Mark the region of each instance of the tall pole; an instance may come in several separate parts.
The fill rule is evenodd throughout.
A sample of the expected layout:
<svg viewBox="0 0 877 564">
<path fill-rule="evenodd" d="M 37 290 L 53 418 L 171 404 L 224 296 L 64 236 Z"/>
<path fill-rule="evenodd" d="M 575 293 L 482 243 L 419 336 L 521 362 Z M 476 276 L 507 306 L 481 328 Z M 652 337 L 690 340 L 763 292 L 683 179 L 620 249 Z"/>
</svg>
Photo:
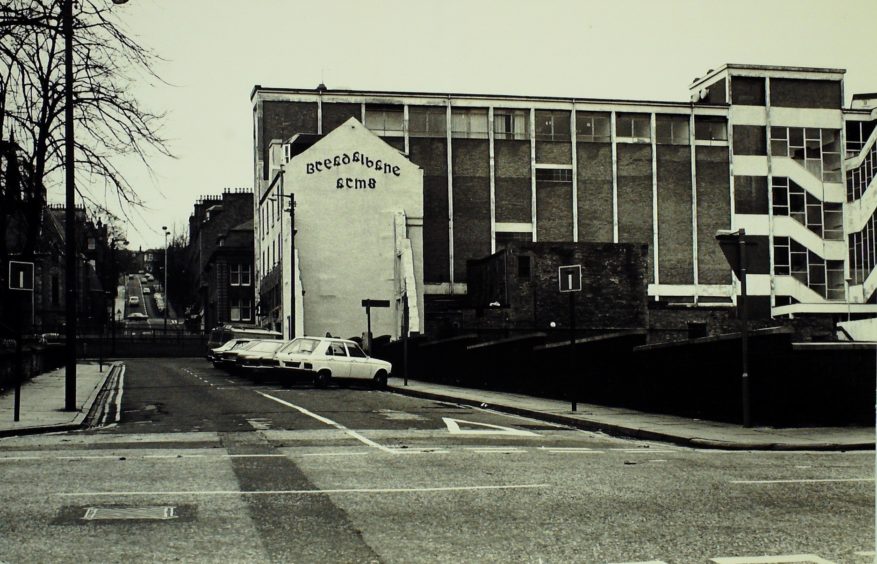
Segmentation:
<svg viewBox="0 0 877 564">
<path fill-rule="evenodd" d="M 77 330 L 76 309 L 77 283 L 76 270 L 74 153 L 73 92 L 73 73 L 72 69 L 73 49 L 73 0 L 64 0 L 62 11 L 62 29 L 65 41 L 64 59 L 65 63 L 65 171 L 66 175 L 65 244 L 66 328 L 65 351 L 65 410 L 72 411 L 76 409 L 76 334 Z"/>
<path fill-rule="evenodd" d="M 747 262 L 745 230 L 740 228 L 738 237 L 741 283 L 741 303 L 740 303 L 742 327 L 741 335 L 742 373 L 741 379 L 742 411 L 743 423 L 744 427 L 751 427 L 750 385 L 749 381 L 748 358 L 748 319 L 747 296 Z"/>
<path fill-rule="evenodd" d="M 164 273 L 164 292 L 165 296 L 164 319 L 164 333 L 167 334 L 168 314 L 170 302 L 167 282 L 168 280 L 168 240 L 169 232 L 166 227 L 163 226 L 165 238 L 165 242 Z"/>
<path fill-rule="evenodd" d="M 571 406 L 571 411 L 577 411 L 577 401 L 576 397 L 577 391 L 577 383 L 575 375 L 575 332 L 576 328 L 575 305 L 575 292 L 570 291 L 569 296 L 570 334 L 569 366 L 570 380 Z"/>
</svg>

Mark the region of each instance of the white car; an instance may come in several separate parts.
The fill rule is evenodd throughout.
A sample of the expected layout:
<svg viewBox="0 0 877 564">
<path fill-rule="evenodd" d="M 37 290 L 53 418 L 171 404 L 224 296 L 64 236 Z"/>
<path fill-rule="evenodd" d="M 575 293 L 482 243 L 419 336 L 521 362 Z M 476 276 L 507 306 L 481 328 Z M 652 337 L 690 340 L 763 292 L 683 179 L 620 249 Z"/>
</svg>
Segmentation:
<svg viewBox="0 0 877 564">
<path fill-rule="evenodd" d="M 392 370 L 391 363 L 370 357 L 353 341 L 333 338 L 313 337 L 298 337 L 276 353 L 275 357 L 279 369 L 300 373 L 313 374 L 315 384 L 323 388 L 334 378 L 371 380 L 377 388 L 386 387 L 387 379 Z"/>
<path fill-rule="evenodd" d="M 151 289 L 148 287 L 143 287 L 142 290 L 143 294 L 151 294 Z"/>
<path fill-rule="evenodd" d="M 135 313 L 130 313 L 127 317 L 128 319 L 133 320 L 137 320 L 148 319 L 148 317 L 146 314 L 138 312 L 133 312 Z"/>
<path fill-rule="evenodd" d="M 130 296 L 128 300 L 128 304 L 131 306 L 135 306 L 139 305 L 140 301 L 138 296 Z"/>
</svg>

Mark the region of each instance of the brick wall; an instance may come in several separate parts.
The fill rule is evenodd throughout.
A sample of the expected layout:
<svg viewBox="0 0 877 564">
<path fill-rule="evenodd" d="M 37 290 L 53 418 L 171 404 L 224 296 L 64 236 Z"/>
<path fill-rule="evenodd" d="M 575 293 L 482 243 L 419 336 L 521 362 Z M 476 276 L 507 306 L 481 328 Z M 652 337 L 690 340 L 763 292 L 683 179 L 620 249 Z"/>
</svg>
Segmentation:
<svg viewBox="0 0 877 564">
<path fill-rule="evenodd" d="M 611 146 L 607 143 L 579 143 L 577 147 L 577 164 L 579 241 L 611 242 L 613 237 L 612 222 L 612 155 Z"/>
<path fill-rule="evenodd" d="M 530 145 L 529 141 L 496 140 L 494 146 L 496 222 L 524 222 L 528 223 L 532 220 L 531 203 L 531 184 Z"/>
<path fill-rule="evenodd" d="M 490 252 L 490 194 L 489 149 L 487 140 L 456 139 L 453 143 L 452 157 L 453 175 L 454 241 L 454 262 L 455 280 L 465 280 L 466 260 L 487 256 Z"/>
<path fill-rule="evenodd" d="M 571 143 L 543 141 L 536 141 L 536 162 L 540 164 L 572 164 L 571 153 Z"/>
<path fill-rule="evenodd" d="M 317 133 L 317 103 L 294 102 L 264 101 L 262 105 L 262 119 L 261 138 L 257 140 L 258 145 L 257 152 L 265 164 L 262 173 L 263 181 L 268 179 L 267 165 L 268 161 L 268 146 L 271 140 L 276 139 L 285 140 L 297 133 Z"/>
<path fill-rule="evenodd" d="M 618 144 L 617 149 L 618 169 L 617 188 L 618 198 L 619 242 L 646 244 L 651 245 L 653 237 L 652 176 L 652 166 L 651 147 L 647 145 Z M 649 280 L 653 279 L 653 261 L 650 256 L 649 265 Z"/>
<path fill-rule="evenodd" d="M 697 147 L 696 154 L 697 161 L 698 267 L 699 284 L 727 284 L 731 282 L 730 269 L 715 238 L 717 230 L 730 228 L 730 210 L 729 163 L 728 149 L 724 147 Z"/>
<path fill-rule="evenodd" d="M 447 143 L 445 139 L 413 138 L 409 141 L 410 159 L 423 169 L 424 203 L 423 249 L 424 257 L 424 282 L 429 283 L 449 282 L 448 192 L 447 187 Z"/>
<path fill-rule="evenodd" d="M 659 276 L 661 284 L 689 284 L 693 282 L 691 169 L 690 146 L 658 145 L 657 151 L 658 222 Z"/>
<path fill-rule="evenodd" d="M 362 120 L 361 104 L 355 103 L 323 103 L 321 107 L 322 109 L 322 130 L 323 134 L 327 134 L 345 122 L 352 117 L 360 121 Z"/>
<path fill-rule="evenodd" d="M 561 241 L 572 242 L 572 183 L 543 182 L 538 184 L 536 189 L 537 239 L 541 241 Z"/>
</svg>

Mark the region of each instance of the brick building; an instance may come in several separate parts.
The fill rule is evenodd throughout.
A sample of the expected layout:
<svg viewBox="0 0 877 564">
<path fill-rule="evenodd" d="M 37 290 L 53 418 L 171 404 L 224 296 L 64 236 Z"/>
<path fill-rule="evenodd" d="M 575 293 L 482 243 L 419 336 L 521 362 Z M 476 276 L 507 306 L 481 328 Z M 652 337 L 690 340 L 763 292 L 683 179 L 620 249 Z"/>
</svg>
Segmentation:
<svg viewBox="0 0 877 564">
<path fill-rule="evenodd" d="M 775 319 L 815 315 L 837 320 L 875 317 L 877 230 L 874 170 L 877 165 L 877 107 L 873 95 L 855 96 L 851 108 L 843 107 L 843 70 L 728 64 L 692 82 L 685 102 L 336 90 L 255 87 L 251 96 L 254 114 L 255 247 L 257 283 L 261 283 L 277 260 L 265 250 L 284 256 L 266 222 L 279 215 L 274 190 L 280 178 L 306 162 L 294 160 L 304 139 L 311 145 L 353 117 L 422 170 L 422 289 L 426 319 L 432 305 L 466 293 L 466 261 L 485 257 L 512 243 L 559 242 L 625 243 L 647 246 L 646 293 L 657 322 L 662 311 L 683 310 L 667 319 L 693 319 L 734 305 L 741 290 L 714 237 L 719 230 L 744 230 L 753 252 L 747 290 L 757 311 Z M 325 217 L 327 228 L 350 217 Z M 357 163 L 336 165 L 339 175 Z M 286 194 L 297 192 L 296 186 L 286 182 Z"/>
<path fill-rule="evenodd" d="M 207 332 L 217 325 L 228 322 L 252 323 L 254 319 L 254 300 L 252 279 L 253 257 L 252 225 L 253 193 L 246 189 L 230 189 L 217 196 L 202 196 L 196 203 L 189 219 L 189 237 L 184 270 L 168 281 L 172 287 L 176 281 L 191 286 L 187 291 L 170 289 L 172 299 L 176 300 L 175 296 L 188 296 L 193 303 L 177 304 L 187 311 L 186 321 Z"/>
</svg>

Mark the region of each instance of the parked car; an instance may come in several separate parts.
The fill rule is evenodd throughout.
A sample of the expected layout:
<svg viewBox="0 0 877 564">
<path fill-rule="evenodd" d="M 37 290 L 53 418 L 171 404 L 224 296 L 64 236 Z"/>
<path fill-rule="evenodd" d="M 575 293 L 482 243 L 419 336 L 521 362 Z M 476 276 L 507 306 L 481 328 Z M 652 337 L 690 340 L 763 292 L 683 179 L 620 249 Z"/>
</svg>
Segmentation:
<svg viewBox="0 0 877 564">
<path fill-rule="evenodd" d="M 222 345 L 212 349 L 208 349 L 206 356 L 207 360 L 213 362 L 216 367 L 216 360 L 222 352 L 229 350 L 236 345 L 246 343 L 253 339 L 231 339 Z"/>
<path fill-rule="evenodd" d="M 151 294 L 151 289 L 148 287 L 143 287 L 142 290 L 143 294 Z"/>
<path fill-rule="evenodd" d="M 324 387 L 334 378 L 371 380 L 377 388 L 385 387 L 392 368 L 391 363 L 370 357 L 353 341 L 341 339 L 317 337 L 300 337 L 292 341 L 275 355 L 279 368 L 294 373 L 305 373 L 313 376 L 316 385 Z"/>
<path fill-rule="evenodd" d="M 218 368 L 231 368 L 235 366 L 237 356 L 243 351 L 259 342 L 259 340 L 251 340 L 247 341 L 238 342 L 227 350 L 214 354 L 213 365 Z"/>
<path fill-rule="evenodd" d="M 128 304 L 131 306 L 135 306 L 139 305 L 140 301 L 138 296 L 130 296 L 128 300 Z"/>
<path fill-rule="evenodd" d="M 283 338 L 281 333 L 258 327 L 253 326 L 231 325 L 223 325 L 214 328 L 211 332 L 207 344 L 208 350 L 216 348 L 228 341 L 235 338 L 244 339 L 262 339 L 266 340 Z M 164 309 L 162 304 L 159 308 Z"/>
<path fill-rule="evenodd" d="M 279 363 L 276 357 L 277 352 L 288 344 L 288 341 L 278 340 L 262 340 L 238 354 L 235 360 L 235 370 L 256 377 L 264 375 L 266 371 L 269 371 L 278 367 Z"/>
</svg>

